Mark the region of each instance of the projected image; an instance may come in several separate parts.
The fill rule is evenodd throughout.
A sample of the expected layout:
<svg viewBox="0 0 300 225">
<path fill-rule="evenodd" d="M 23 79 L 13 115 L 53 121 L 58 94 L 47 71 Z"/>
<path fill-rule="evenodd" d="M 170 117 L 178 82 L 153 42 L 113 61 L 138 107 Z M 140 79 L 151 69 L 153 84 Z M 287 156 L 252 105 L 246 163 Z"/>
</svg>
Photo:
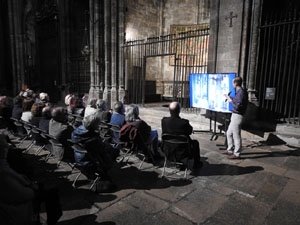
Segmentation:
<svg viewBox="0 0 300 225">
<path fill-rule="evenodd" d="M 231 111 L 231 104 L 225 100 L 224 94 L 230 91 L 234 94 L 234 90 L 232 84 L 232 80 L 235 76 L 235 74 L 190 74 L 190 98 L 191 106 L 193 107 L 209 109 L 209 110 L 225 112 Z"/>
</svg>

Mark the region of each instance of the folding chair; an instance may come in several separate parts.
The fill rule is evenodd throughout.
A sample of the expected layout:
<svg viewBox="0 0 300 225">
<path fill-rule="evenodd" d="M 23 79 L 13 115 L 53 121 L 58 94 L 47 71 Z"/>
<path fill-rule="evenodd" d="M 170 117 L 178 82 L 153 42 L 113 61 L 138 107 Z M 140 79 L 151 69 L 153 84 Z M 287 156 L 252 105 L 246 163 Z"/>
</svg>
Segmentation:
<svg viewBox="0 0 300 225">
<path fill-rule="evenodd" d="M 104 122 L 100 122 L 99 128 L 99 132 L 100 136 L 104 141 L 108 141 L 112 138 L 110 132 L 111 125 L 109 124 Z"/>
<path fill-rule="evenodd" d="M 79 172 L 76 177 L 72 184 L 72 187 L 76 189 L 76 183 L 80 176 L 86 173 L 84 173 L 86 168 L 89 164 L 89 162 L 85 165 L 80 165 L 79 162 L 75 162 L 75 169 L 76 167 L 79 171 Z M 74 150 L 74 154 L 76 152 L 83 154 L 88 154 L 88 152 L 84 147 L 82 144 L 78 143 L 73 143 L 72 148 Z M 95 186 L 100 179 L 101 178 L 99 174 L 100 173 L 94 172 L 95 179 L 91 179 L 92 181 L 92 183 L 90 187 L 89 186 L 89 190 L 92 190 L 94 186 Z M 69 139 L 68 141 L 72 143 Z M 86 177 L 89 179 L 89 178 L 87 175 Z"/>
<path fill-rule="evenodd" d="M 162 149 L 165 155 L 165 158 L 162 172 L 161 177 L 166 177 L 175 178 L 166 174 L 167 163 L 169 162 L 171 164 L 182 166 L 186 166 L 184 174 L 184 179 L 188 179 L 187 174 L 187 172 L 190 166 L 189 164 L 190 160 L 187 161 L 187 165 L 179 161 L 178 156 L 176 151 L 178 148 L 182 148 L 187 151 L 187 152 L 190 153 L 191 149 L 189 140 L 189 136 L 183 135 L 163 134 L 162 135 Z M 175 170 L 175 172 L 171 174 L 177 174 L 180 170 Z M 172 148 L 166 148 L 166 144 L 167 145 Z M 188 154 L 188 158 L 189 160 L 189 154 Z M 169 150 L 172 149 L 171 151 Z"/>
</svg>

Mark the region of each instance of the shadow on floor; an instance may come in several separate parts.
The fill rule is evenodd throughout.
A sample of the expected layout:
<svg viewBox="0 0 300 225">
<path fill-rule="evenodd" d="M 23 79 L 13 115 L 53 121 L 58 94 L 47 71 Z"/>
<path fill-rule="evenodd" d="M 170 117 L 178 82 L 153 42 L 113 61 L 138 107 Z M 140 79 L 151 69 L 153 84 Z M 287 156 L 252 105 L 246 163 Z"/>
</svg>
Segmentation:
<svg viewBox="0 0 300 225">
<path fill-rule="evenodd" d="M 193 174 L 195 176 L 216 176 L 225 175 L 234 176 L 246 174 L 255 173 L 256 171 L 260 171 L 264 170 L 264 168 L 259 166 L 253 166 L 243 167 L 235 165 L 225 164 L 212 164 L 208 162 L 206 157 L 203 157 L 201 161 L 203 162 L 203 167 L 197 171 L 194 171 Z"/>
<path fill-rule="evenodd" d="M 115 225 L 115 223 L 111 221 L 103 222 L 99 222 L 95 221 L 97 217 L 96 215 L 86 215 L 84 216 L 80 216 L 69 220 L 65 220 L 56 224 L 61 225 Z"/>
<path fill-rule="evenodd" d="M 284 151 L 265 152 L 251 152 L 241 153 L 241 158 L 244 159 L 256 159 L 260 158 L 275 157 L 283 157 L 296 156 L 300 156 L 300 150 L 298 147 L 297 149 Z"/>
</svg>

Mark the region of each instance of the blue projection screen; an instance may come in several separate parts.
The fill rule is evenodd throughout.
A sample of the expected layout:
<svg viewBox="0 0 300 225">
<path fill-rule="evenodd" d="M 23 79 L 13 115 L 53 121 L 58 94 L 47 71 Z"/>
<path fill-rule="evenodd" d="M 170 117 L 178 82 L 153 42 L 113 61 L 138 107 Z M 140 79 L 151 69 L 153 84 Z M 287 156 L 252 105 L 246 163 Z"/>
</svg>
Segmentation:
<svg viewBox="0 0 300 225">
<path fill-rule="evenodd" d="M 190 74 L 190 102 L 192 107 L 208 109 L 209 110 L 221 112 L 229 112 L 233 109 L 230 103 L 225 100 L 224 94 L 231 91 L 231 97 L 235 92 L 232 82 L 236 75 L 235 73 L 228 73 L 210 74 L 206 74 L 200 73 L 202 74 Z"/>
</svg>

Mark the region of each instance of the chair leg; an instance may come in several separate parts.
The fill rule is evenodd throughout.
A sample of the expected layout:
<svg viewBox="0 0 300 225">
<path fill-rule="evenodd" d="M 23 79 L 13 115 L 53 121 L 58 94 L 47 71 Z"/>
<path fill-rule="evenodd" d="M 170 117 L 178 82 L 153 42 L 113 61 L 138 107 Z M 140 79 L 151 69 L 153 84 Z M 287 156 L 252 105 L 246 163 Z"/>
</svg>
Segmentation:
<svg viewBox="0 0 300 225">
<path fill-rule="evenodd" d="M 167 161 L 166 156 L 165 159 L 163 167 L 163 171 L 161 175 L 161 178 L 163 178 L 165 174 L 165 170 Z"/>
<path fill-rule="evenodd" d="M 133 153 L 133 151 L 131 152 L 130 153 L 127 158 L 126 163 L 128 163 L 128 162 L 131 157 Z"/>
<path fill-rule="evenodd" d="M 19 147 L 24 141 L 28 136 L 29 135 L 25 135 L 25 137 L 20 140 L 20 142 L 15 146 Z"/>
<path fill-rule="evenodd" d="M 145 156 L 144 156 L 139 166 L 139 169 L 141 169 L 143 165 L 146 158 Z"/>
<path fill-rule="evenodd" d="M 80 171 L 73 182 L 72 187 L 76 189 L 76 183 L 79 178 L 80 177 L 82 173 Z"/>
<path fill-rule="evenodd" d="M 184 179 L 187 179 L 187 171 L 188 169 L 186 167 L 184 175 Z"/>
<path fill-rule="evenodd" d="M 43 149 L 45 146 L 44 144 L 42 147 L 41 145 L 37 151 L 36 150 L 35 156 L 39 155 L 39 154 Z"/>
<path fill-rule="evenodd" d="M 46 163 L 52 155 L 52 153 L 50 151 L 49 154 L 46 156 L 45 161 Z"/>
<path fill-rule="evenodd" d="M 98 175 L 95 180 L 93 182 L 89 189 L 90 190 L 94 189 L 93 188 L 97 183 L 100 179 L 100 178 Z"/>
<path fill-rule="evenodd" d="M 32 147 L 34 145 L 34 141 L 32 141 L 27 147 L 25 151 L 23 152 L 25 153 L 29 152 L 29 151 Z"/>
</svg>

